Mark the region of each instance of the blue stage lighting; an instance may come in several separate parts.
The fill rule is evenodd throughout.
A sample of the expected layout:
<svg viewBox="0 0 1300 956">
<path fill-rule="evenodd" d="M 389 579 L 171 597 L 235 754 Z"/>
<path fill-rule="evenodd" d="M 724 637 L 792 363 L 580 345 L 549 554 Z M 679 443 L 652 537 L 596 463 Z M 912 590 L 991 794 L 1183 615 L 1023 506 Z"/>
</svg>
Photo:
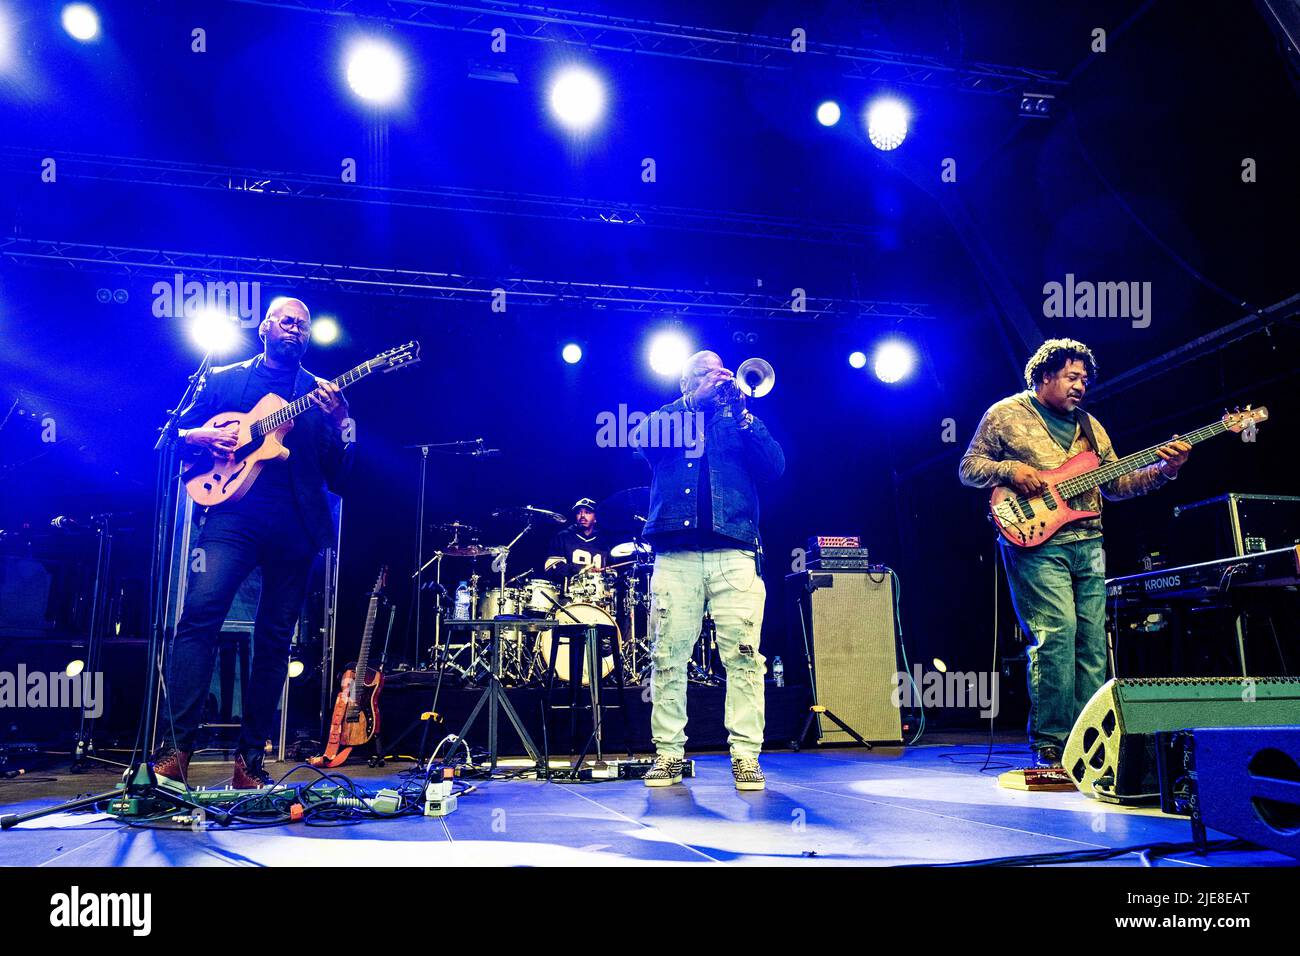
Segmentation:
<svg viewBox="0 0 1300 956">
<path fill-rule="evenodd" d="M 834 101 L 825 101 L 818 106 L 816 113 L 816 117 L 819 123 L 826 127 L 831 127 L 836 125 L 839 121 L 841 117 L 841 109 L 838 103 Z"/>
<path fill-rule="evenodd" d="M 63 8 L 61 18 L 62 26 L 69 35 L 82 42 L 87 42 L 96 38 L 100 31 L 100 24 L 97 12 L 91 5 L 84 3 L 70 3 Z"/>
<path fill-rule="evenodd" d="M 878 98 L 869 104 L 866 113 L 866 126 L 869 139 L 874 146 L 883 151 L 893 150 L 903 142 L 908 133 L 909 111 L 901 101 L 891 98 Z"/>
<path fill-rule="evenodd" d="M 873 369 L 876 376 L 882 383 L 893 384 L 902 381 L 911 375 L 916 365 L 917 357 L 914 348 L 904 340 L 892 339 L 881 343 L 876 349 L 873 358 Z"/>
<path fill-rule="evenodd" d="M 655 335 L 650 344 L 648 358 L 651 368 L 656 374 L 664 377 L 679 378 L 686 360 L 692 352 L 691 344 L 682 333 L 674 331 L 664 331 Z"/>
<path fill-rule="evenodd" d="M 848 361 L 852 368 L 856 369 L 860 369 L 864 368 L 867 362 L 867 357 L 863 351 L 853 351 L 849 356 Z"/>
<path fill-rule="evenodd" d="M 574 66 L 563 69 L 553 77 L 549 91 L 549 106 L 561 125 L 577 133 L 588 130 L 596 125 L 604 113 L 606 97 L 605 88 L 601 78 L 589 69 Z"/>
<path fill-rule="evenodd" d="M 323 315 L 313 319 L 311 326 L 311 336 L 312 342 L 318 345 L 326 346 L 334 343 L 339 339 L 341 331 L 337 320 L 331 316 Z"/>
<path fill-rule="evenodd" d="M 581 361 L 583 354 L 582 348 L 577 343 L 567 343 L 562 350 L 562 357 L 565 362 L 569 364 L 576 364 Z"/>
<path fill-rule="evenodd" d="M 362 99 L 378 105 L 391 104 L 401 96 L 406 70 L 402 57 L 394 47 L 381 41 L 365 40 L 357 43 L 349 49 L 346 66 L 347 82 L 355 94 Z"/>
</svg>

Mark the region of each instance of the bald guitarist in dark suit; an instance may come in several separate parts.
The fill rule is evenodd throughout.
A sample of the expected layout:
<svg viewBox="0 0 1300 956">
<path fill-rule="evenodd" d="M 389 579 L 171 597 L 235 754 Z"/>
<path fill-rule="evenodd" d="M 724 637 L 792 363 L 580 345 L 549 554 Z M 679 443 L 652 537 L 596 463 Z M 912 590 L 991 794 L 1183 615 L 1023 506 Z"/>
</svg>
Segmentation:
<svg viewBox="0 0 1300 956">
<path fill-rule="evenodd" d="M 240 585 L 255 566 L 262 570 L 262 589 L 254 624 L 252 673 L 249 686 L 243 689 L 243 720 L 232 782 L 235 788 L 259 788 L 271 782 L 262 765 L 265 741 L 271 736 L 276 708 L 287 670 L 291 637 L 304 602 L 313 559 L 334 535 L 326 487 L 336 489 L 351 462 L 349 409 L 338 388 L 302 369 L 301 360 L 310 340 L 311 316 L 304 302 L 292 298 L 273 301 L 257 332 L 265 347 L 261 354 L 243 363 L 211 370 L 203 379 L 192 403 L 180 414 L 180 439 L 195 458 L 202 452 L 229 459 L 237 444 L 236 429 L 199 427 L 221 411 L 247 411 L 270 391 L 288 400 L 309 394 L 316 407 L 298 417 L 286 438 L 289 458 L 268 462 L 244 497 L 209 508 L 193 552 L 183 610 L 171 648 L 161 728 L 167 743 L 154 758 L 157 774 L 184 781 L 208 692 L 219 633 Z"/>
</svg>

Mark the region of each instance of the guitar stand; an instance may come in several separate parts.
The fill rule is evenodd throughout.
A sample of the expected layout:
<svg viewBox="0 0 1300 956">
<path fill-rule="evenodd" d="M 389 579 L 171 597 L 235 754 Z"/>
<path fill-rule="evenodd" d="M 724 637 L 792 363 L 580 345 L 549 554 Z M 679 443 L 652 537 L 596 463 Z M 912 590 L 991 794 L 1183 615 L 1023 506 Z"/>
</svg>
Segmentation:
<svg viewBox="0 0 1300 956">
<path fill-rule="evenodd" d="M 544 777 L 548 770 L 541 755 L 505 691 L 500 679 L 499 639 L 501 628 L 520 626 L 518 621 L 494 619 L 467 623 L 490 631 L 489 646 L 490 666 L 487 685 L 457 736 L 463 741 L 484 707 L 488 706 L 488 749 L 491 773 L 496 771 L 498 760 L 498 727 L 500 712 L 504 711 L 528 753 L 537 766 L 539 776 Z"/>
</svg>

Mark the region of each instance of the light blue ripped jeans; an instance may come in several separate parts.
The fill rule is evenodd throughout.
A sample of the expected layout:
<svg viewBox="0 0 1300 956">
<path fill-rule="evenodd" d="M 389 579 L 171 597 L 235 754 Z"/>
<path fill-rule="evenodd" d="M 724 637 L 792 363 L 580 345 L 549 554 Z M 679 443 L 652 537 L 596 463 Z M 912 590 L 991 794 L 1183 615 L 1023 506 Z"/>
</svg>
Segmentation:
<svg viewBox="0 0 1300 956">
<path fill-rule="evenodd" d="M 711 613 L 716 632 L 716 641 L 727 679 L 724 717 L 732 757 L 758 757 L 763 742 L 765 657 L 758 653 L 766 590 L 762 579 L 756 572 L 754 551 L 734 549 L 666 551 L 656 555 L 651 584 L 650 628 L 653 639 L 651 735 L 658 755 L 680 758 L 685 753 L 687 713 L 687 665 L 701 630 L 705 608 Z"/>
</svg>

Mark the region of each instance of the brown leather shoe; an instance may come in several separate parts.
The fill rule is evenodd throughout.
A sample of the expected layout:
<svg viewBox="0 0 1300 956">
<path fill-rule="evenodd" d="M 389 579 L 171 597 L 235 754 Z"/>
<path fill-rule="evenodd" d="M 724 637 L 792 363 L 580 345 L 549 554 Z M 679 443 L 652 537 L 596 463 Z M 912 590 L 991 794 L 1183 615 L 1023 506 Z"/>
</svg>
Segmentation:
<svg viewBox="0 0 1300 956">
<path fill-rule="evenodd" d="M 188 764 L 191 752 L 180 750 L 174 747 L 165 746 L 156 753 L 153 762 L 155 774 L 183 784 L 187 783 Z"/>
<path fill-rule="evenodd" d="M 245 762 L 243 755 L 239 754 L 236 758 L 233 771 L 231 785 L 232 789 L 260 789 L 270 787 L 275 781 L 264 771 L 261 759 L 257 759 L 250 765 Z"/>
</svg>

